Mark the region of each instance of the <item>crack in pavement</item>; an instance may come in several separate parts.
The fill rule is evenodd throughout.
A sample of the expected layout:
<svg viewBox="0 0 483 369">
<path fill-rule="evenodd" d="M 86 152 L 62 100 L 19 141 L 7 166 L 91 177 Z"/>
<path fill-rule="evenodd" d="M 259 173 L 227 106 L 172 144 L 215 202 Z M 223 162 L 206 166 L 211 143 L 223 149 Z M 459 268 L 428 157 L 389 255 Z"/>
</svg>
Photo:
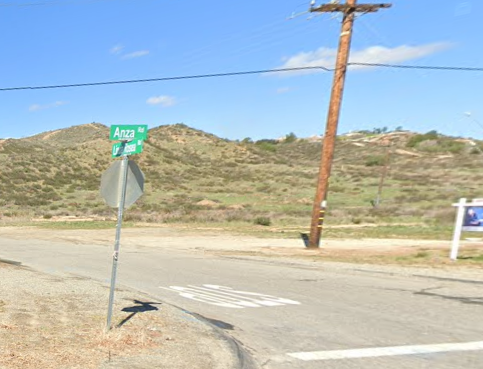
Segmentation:
<svg viewBox="0 0 483 369">
<path fill-rule="evenodd" d="M 460 302 L 466 304 L 478 305 L 482 305 L 483 307 L 483 297 L 469 297 L 455 296 L 440 294 L 429 292 L 427 291 L 443 288 L 441 287 L 433 287 L 435 288 L 430 288 L 424 289 L 418 292 L 414 292 L 414 295 L 419 295 L 423 296 L 436 297 L 443 299 L 451 300 Z"/>
</svg>

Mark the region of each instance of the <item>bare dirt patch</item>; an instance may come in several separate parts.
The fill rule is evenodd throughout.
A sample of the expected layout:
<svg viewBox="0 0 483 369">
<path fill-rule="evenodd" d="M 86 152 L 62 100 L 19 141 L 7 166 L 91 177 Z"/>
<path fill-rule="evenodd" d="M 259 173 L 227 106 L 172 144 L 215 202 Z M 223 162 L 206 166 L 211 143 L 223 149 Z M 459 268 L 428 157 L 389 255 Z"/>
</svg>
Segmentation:
<svg viewBox="0 0 483 369">
<path fill-rule="evenodd" d="M 379 240 L 370 240 L 371 245 L 363 246 L 368 240 L 357 241 L 351 240 L 333 242 L 329 242 L 318 249 L 311 249 L 280 247 L 268 247 L 254 248 L 250 250 L 211 250 L 212 254 L 219 256 L 236 256 L 255 257 L 278 258 L 291 260 L 295 259 L 318 262 L 340 262 L 357 264 L 392 265 L 454 268 L 483 268 L 483 245 L 479 243 L 466 243 L 461 249 L 457 262 L 452 261 L 449 257 L 449 249 L 446 245 L 426 241 L 421 244 L 417 241 L 411 244 L 409 239 L 402 243 Z"/>
<path fill-rule="evenodd" d="M 42 136 L 42 140 L 46 140 L 57 134 L 61 132 L 61 130 L 55 130 L 57 131 L 53 131 L 47 134 L 43 137 Z"/>
<path fill-rule="evenodd" d="M 226 355 L 225 360 L 215 359 L 210 350 L 227 353 L 226 344 L 213 335 L 211 328 L 194 320 L 175 309 L 136 292 L 121 290 L 116 292 L 113 321 L 115 328 L 108 332 L 105 331 L 107 308 L 108 288 L 91 280 L 77 277 L 67 278 L 54 277 L 23 268 L 0 263 L 0 368 L 4 369 L 111 368 L 156 367 L 185 368 L 192 367 L 210 369 L 231 367 L 230 354 Z"/>
</svg>

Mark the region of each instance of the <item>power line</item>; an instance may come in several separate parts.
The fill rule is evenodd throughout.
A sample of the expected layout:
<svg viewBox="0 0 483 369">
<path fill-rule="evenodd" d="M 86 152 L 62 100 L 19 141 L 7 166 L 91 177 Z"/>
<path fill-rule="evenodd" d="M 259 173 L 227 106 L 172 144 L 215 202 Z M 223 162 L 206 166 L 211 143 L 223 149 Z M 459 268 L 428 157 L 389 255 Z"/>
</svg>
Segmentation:
<svg viewBox="0 0 483 369">
<path fill-rule="evenodd" d="M 197 50 L 192 50 L 188 52 L 181 58 L 182 62 L 180 66 L 184 67 L 197 65 L 208 56 L 212 55 L 217 46 L 222 45 L 231 45 L 225 56 L 226 59 L 235 59 L 264 50 L 270 49 L 279 45 L 286 40 L 301 35 L 306 35 L 316 31 L 311 22 L 297 23 L 296 28 L 288 26 L 288 20 L 284 19 L 260 27 L 249 32 L 236 32 L 231 35 L 224 35 L 222 39 Z M 242 38 L 244 42 L 240 44 Z"/>
<path fill-rule="evenodd" d="M 222 73 L 192 75 L 156 78 L 144 79 L 128 80 L 84 83 L 57 85 L 23 87 L 16 87 L 0 88 L 0 91 L 25 90 L 54 89 L 58 88 L 81 87 L 122 84 L 140 83 L 179 80 L 207 78 L 222 77 L 254 74 L 277 73 L 284 72 L 308 70 L 316 70 L 333 71 L 333 69 L 320 66 L 311 66 L 309 67 L 283 68 L 279 69 L 259 70 L 246 71 Z"/>
<path fill-rule="evenodd" d="M 304 71 L 313 71 L 320 70 L 328 72 L 336 70 L 335 69 L 322 66 L 309 66 L 305 67 L 283 68 L 278 69 L 256 70 L 221 73 L 190 75 L 167 77 L 129 80 L 109 81 L 102 82 L 80 83 L 56 85 L 35 86 L 13 87 L 0 88 L 0 91 L 31 90 L 66 88 L 86 87 L 108 85 L 123 84 L 142 83 L 193 79 L 210 78 L 234 76 L 259 74 L 278 73 Z M 402 65 L 375 63 L 368 63 L 348 62 L 349 66 L 392 68 L 424 70 L 447 71 L 456 71 L 483 72 L 483 67 L 468 67 L 446 66 L 426 66 Z"/>
<path fill-rule="evenodd" d="M 483 67 L 460 67 L 454 66 L 456 67 L 450 66 L 425 66 L 403 65 L 388 64 L 376 63 L 365 63 L 349 62 L 348 65 L 351 66 L 357 66 L 376 67 L 393 68 L 408 69 L 431 70 L 436 70 L 459 71 L 464 71 L 483 72 Z"/>
</svg>

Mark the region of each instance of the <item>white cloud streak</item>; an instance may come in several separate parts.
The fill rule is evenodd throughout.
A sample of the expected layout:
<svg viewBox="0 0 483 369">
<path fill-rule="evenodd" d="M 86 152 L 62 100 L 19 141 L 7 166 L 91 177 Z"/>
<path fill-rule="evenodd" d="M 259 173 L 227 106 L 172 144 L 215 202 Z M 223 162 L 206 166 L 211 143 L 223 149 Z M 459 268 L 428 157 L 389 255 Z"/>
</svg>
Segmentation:
<svg viewBox="0 0 483 369">
<path fill-rule="evenodd" d="M 112 54 L 113 54 L 117 55 L 121 53 L 124 48 L 124 46 L 119 44 L 120 45 L 117 45 L 111 48 L 109 52 Z"/>
<path fill-rule="evenodd" d="M 163 107 L 168 107 L 173 106 L 177 104 L 177 101 L 175 97 L 164 95 L 160 96 L 157 96 L 151 97 L 147 99 L 146 103 L 150 105 L 160 105 Z"/>
<path fill-rule="evenodd" d="M 123 59 L 130 59 L 142 57 L 147 55 L 151 52 L 148 50 L 139 50 L 141 51 L 137 51 L 123 55 L 122 58 Z"/>
<path fill-rule="evenodd" d="M 277 95 L 278 94 L 282 94 L 287 93 L 292 90 L 291 89 L 290 87 L 281 87 L 276 90 Z"/>
<path fill-rule="evenodd" d="M 64 101 L 56 101 L 56 102 L 49 104 L 43 104 L 45 105 L 37 104 L 33 104 L 30 106 L 29 106 L 28 110 L 33 112 L 36 111 L 42 110 L 59 107 L 68 103 Z"/>
<path fill-rule="evenodd" d="M 450 48 L 452 45 L 446 42 L 434 43 L 416 46 L 412 46 L 404 45 L 392 48 L 380 46 L 373 46 L 365 49 L 351 52 L 349 62 L 356 63 L 373 63 L 384 64 L 399 63 L 424 57 Z M 323 47 L 314 51 L 306 52 L 302 52 L 293 56 L 284 58 L 285 63 L 276 69 L 287 68 L 310 67 L 322 66 L 328 68 L 334 68 L 337 53 L 336 49 L 325 48 Z M 281 75 L 296 75 L 318 73 L 318 70 L 306 70 L 308 71 L 282 72 L 276 74 Z M 371 69 L 375 67 L 357 66 L 349 67 L 354 70 L 359 69 Z"/>
</svg>

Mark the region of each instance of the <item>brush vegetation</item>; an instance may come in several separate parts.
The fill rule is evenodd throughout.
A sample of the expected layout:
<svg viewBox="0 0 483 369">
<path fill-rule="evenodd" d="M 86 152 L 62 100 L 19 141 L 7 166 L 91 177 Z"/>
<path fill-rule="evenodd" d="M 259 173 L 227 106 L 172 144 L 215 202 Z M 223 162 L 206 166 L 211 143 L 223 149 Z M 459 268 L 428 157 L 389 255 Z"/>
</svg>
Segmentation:
<svg viewBox="0 0 483 369">
<path fill-rule="evenodd" d="M 292 133 L 279 140 L 252 140 L 230 141 L 181 124 L 174 124 L 151 129 L 142 154 L 133 157 L 146 176 L 145 193 L 125 214 L 125 221 L 156 223 L 244 223 L 263 228 L 294 229 L 309 226 L 322 143 L 320 139 L 299 139 Z M 359 132 L 338 136 L 329 191 L 329 206 L 326 218 L 329 225 L 370 225 L 411 224 L 412 228 L 450 229 L 456 212 L 451 204 L 461 197 L 472 198 L 483 197 L 479 184 L 483 176 L 480 172 L 483 156 L 480 141 L 443 136 L 434 131 L 423 134 L 401 131 Z M 110 155 L 112 143 L 109 139 L 109 128 L 98 122 L 45 133 L 26 138 L 0 140 L 0 218 L 3 222 L 37 218 L 46 222 L 70 217 L 114 220 L 117 212 L 105 204 L 99 193 L 101 175 L 113 161 Z M 380 205 L 373 207 L 381 175 L 387 162 L 389 166 L 385 180 Z"/>
</svg>

